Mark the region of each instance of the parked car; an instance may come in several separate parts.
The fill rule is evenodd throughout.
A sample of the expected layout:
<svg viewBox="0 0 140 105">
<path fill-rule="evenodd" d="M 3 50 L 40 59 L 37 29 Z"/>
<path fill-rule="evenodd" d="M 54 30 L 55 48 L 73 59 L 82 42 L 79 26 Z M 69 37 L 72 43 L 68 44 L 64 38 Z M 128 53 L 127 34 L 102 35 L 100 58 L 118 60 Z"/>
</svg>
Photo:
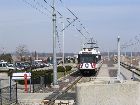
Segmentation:
<svg viewBox="0 0 140 105">
<path fill-rule="evenodd" d="M 14 64 L 12 63 L 8 63 L 8 67 L 14 67 Z"/>
<path fill-rule="evenodd" d="M 24 62 L 23 65 L 25 70 L 30 69 L 31 68 L 31 64 L 28 62 Z"/>
<path fill-rule="evenodd" d="M 1 61 L 0 64 L 0 71 L 9 71 L 13 70 L 12 71 L 16 69 L 13 67 L 8 66 L 8 63 L 4 61 Z"/>
<path fill-rule="evenodd" d="M 44 63 L 45 68 L 46 67 L 47 67 L 51 66 L 47 63 Z"/>
<path fill-rule="evenodd" d="M 41 68 L 45 67 L 45 66 L 42 60 L 34 60 L 34 64 L 35 64 L 37 68 Z"/>
<path fill-rule="evenodd" d="M 25 68 L 24 67 L 24 63 L 22 62 L 15 62 L 15 66 L 17 70 L 24 70 Z"/>
</svg>

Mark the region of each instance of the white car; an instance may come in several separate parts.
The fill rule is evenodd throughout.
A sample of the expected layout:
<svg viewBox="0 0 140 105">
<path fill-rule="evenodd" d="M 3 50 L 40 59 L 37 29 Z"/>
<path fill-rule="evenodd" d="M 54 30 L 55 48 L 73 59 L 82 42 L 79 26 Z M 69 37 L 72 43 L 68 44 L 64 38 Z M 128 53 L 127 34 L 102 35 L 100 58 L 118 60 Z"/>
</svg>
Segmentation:
<svg viewBox="0 0 140 105">
<path fill-rule="evenodd" d="M 1 63 L 0 61 L 0 71 L 6 71 L 15 70 L 15 68 L 13 67 L 9 67 L 7 62 L 2 61 Z"/>
</svg>

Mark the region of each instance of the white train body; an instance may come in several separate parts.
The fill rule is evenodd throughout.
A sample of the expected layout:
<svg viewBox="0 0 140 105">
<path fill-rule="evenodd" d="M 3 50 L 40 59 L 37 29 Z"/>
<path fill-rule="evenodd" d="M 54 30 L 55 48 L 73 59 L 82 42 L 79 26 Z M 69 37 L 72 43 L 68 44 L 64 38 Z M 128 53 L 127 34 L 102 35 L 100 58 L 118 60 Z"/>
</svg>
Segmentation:
<svg viewBox="0 0 140 105">
<path fill-rule="evenodd" d="M 78 68 L 82 74 L 90 74 L 91 72 L 91 74 L 95 72 L 101 67 L 102 63 L 101 56 L 100 52 L 95 49 L 85 49 L 87 48 L 83 49 L 83 50 L 79 52 L 78 57 Z"/>
</svg>

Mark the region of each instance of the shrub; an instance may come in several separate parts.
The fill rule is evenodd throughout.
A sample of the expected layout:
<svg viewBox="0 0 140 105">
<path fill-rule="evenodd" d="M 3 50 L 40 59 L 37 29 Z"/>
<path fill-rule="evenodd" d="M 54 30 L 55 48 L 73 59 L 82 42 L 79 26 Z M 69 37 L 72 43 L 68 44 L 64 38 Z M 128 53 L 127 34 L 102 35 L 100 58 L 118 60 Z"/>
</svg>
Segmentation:
<svg viewBox="0 0 140 105">
<path fill-rule="evenodd" d="M 58 72 L 65 72 L 65 68 L 62 66 L 58 66 L 57 69 Z"/>
<path fill-rule="evenodd" d="M 66 71 L 69 71 L 73 68 L 71 66 L 65 66 Z"/>
</svg>

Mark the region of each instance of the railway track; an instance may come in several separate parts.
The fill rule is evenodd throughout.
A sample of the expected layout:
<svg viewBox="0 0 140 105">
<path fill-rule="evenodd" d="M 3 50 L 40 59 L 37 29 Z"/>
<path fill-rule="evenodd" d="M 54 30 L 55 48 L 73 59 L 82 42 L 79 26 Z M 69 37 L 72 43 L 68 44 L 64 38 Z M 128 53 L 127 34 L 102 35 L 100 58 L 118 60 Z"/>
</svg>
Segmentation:
<svg viewBox="0 0 140 105">
<path fill-rule="evenodd" d="M 133 66 L 130 65 L 123 62 L 120 62 L 120 65 L 128 70 L 138 76 L 140 76 L 140 68 Z M 117 59 L 115 59 L 115 63 L 117 63 Z"/>
<path fill-rule="evenodd" d="M 72 84 L 65 88 L 67 89 L 63 90 L 60 92 L 54 97 L 49 101 L 50 102 L 44 105 L 54 105 L 55 100 L 59 97 L 61 97 L 61 95 L 65 94 L 67 92 L 79 81 L 82 77 L 81 76 L 77 78 Z"/>
<path fill-rule="evenodd" d="M 134 66 L 129 65 L 122 62 L 121 61 L 121 66 L 122 66 L 128 70 L 132 72 L 138 76 L 140 76 L 140 69 Z"/>
<path fill-rule="evenodd" d="M 47 97 L 44 101 L 44 105 L 54 105 L 55 101 L 57 98 L 62 96 L 68 92 L 70 90 L 78 83 L 85 82 L 94 81 L 95 80 L 97 75 L 98 75 L 98 72 L 94 75 L 90 77 L 84 77 L 78 72 L 74 74 L 72 74 L 68 77 L 64 79 L 69 79 L 69 84 L 66 84 L 68 85 L 58 90 L 53 92 L 53 94 L 49 97 Z"/>
<path fill-rule="evenodd" d="M 82 77 L 79 72 L 80 71 L 77 71 L 73 73 L 65 78 L 61 79 L 63 80 L 58 81 L 59 83 L 59 88 L 55 90 L 54 91 L 50 96 L 45 99 L 44 100 L 44 105 L 53 105 L 55 101 L 58 97 L 60 97 L 71 89 Z"/>
</svg>

